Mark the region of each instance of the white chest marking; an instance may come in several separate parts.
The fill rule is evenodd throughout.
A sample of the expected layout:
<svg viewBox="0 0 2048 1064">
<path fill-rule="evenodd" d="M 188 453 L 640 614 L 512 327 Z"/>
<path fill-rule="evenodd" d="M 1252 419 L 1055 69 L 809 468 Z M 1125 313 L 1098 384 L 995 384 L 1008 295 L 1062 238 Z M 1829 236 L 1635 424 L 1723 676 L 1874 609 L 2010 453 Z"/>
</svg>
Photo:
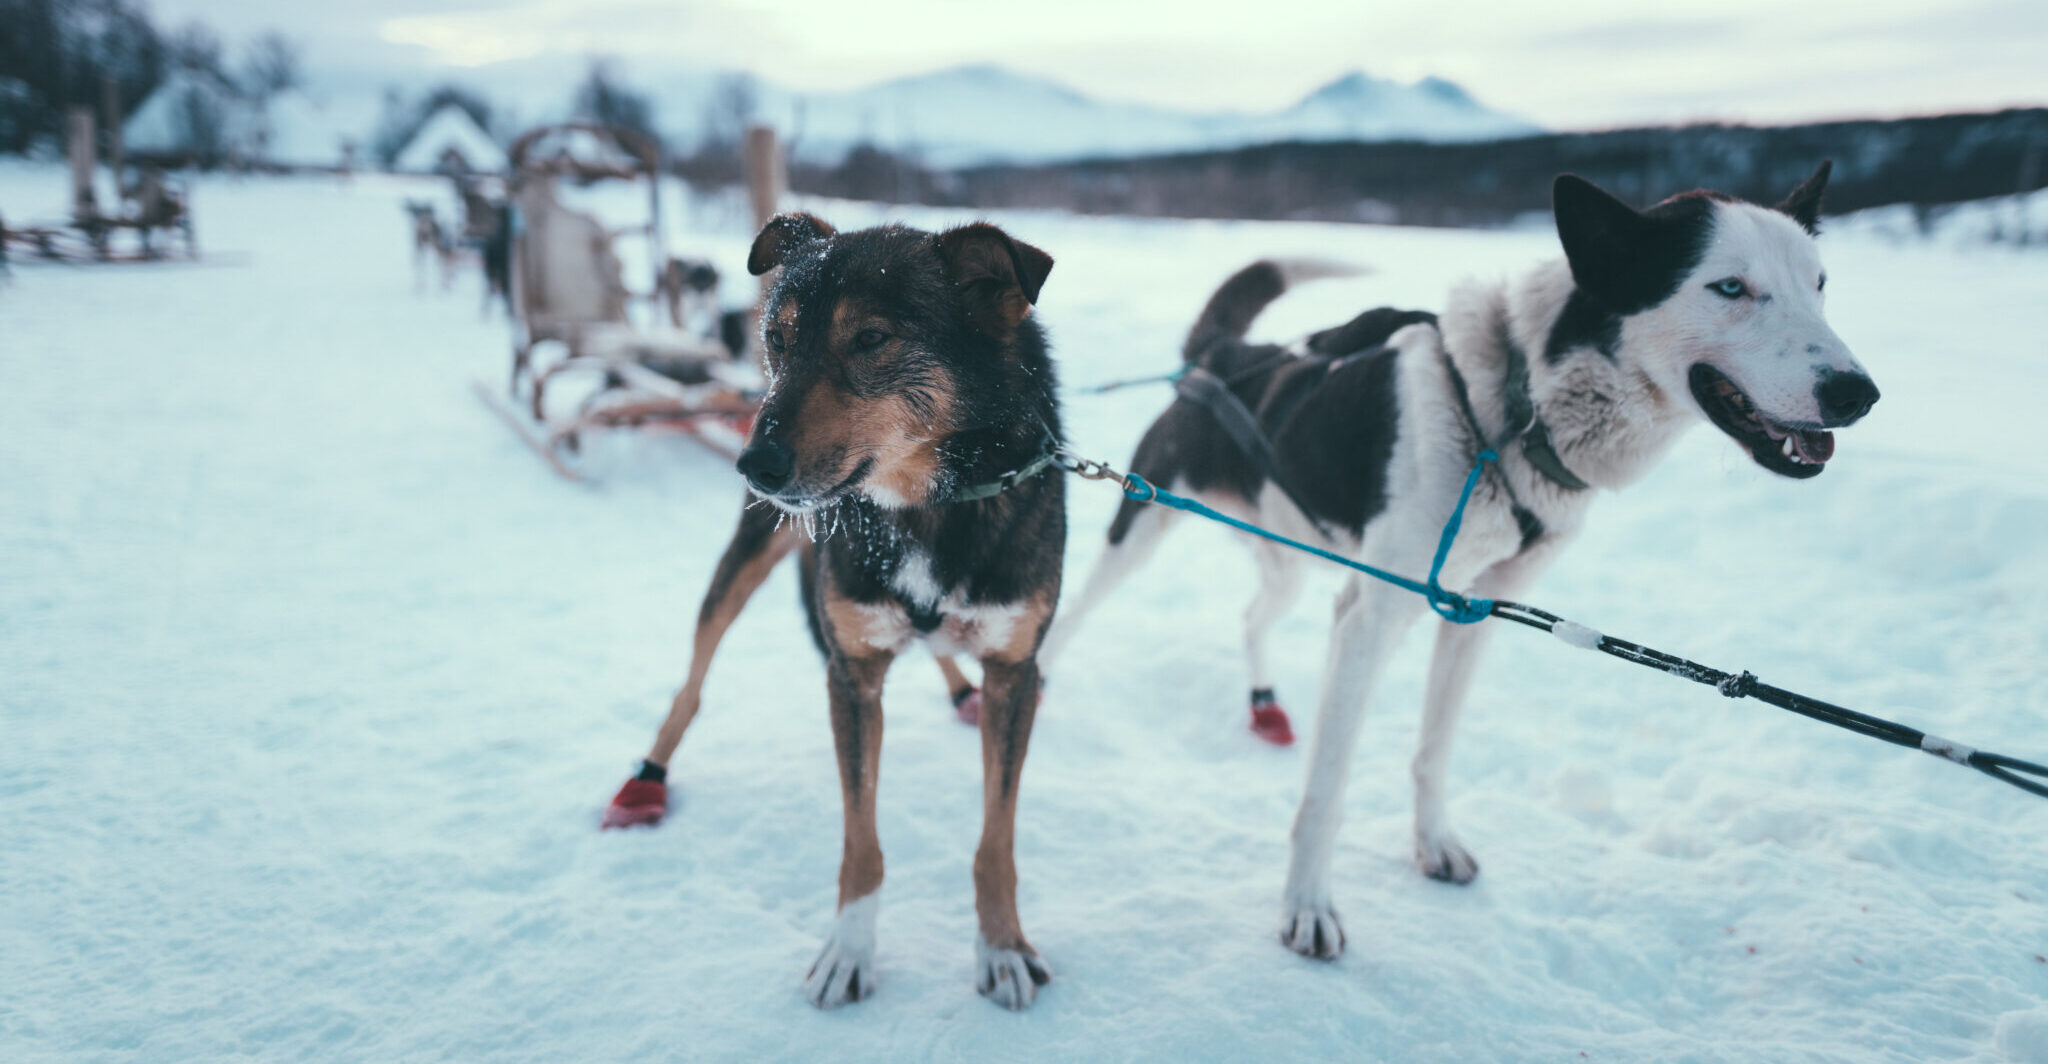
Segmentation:
<svg viewBox="0 0 2048 1064">
<path fill-rule="evenodd" d="M 904 555 L 891 581 L 892 587 L 909 601 L 922 608 L 929 609 L 937 605 L 942 596 L 942 591 L 933 575 L 929 556 L 919 551 L 910 551 Z"/>
</svg>

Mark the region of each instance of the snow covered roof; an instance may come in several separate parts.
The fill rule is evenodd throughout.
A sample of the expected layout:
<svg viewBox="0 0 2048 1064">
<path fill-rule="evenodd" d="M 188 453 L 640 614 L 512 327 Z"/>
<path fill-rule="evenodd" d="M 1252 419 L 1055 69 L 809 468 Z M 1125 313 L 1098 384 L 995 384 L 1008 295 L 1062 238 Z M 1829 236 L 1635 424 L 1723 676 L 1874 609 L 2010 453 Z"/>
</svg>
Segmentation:
<svg viewBox="0 0 2048 1064">
<path fill-rule="evenodd" d="M 465 167 L 472 172 L 499 172 L 507 169 L 507 158 L 503 149 L 460 107 L 452 103 L 444 105 L 430 116 L 395 157 L 393 168 L 399 172 L 428 173 L 439 171 L 450 152 L 460 157 Z"/>
<path fill-rule="evenodd" d="M 196 150 L 192 118 L 196 114 L 218 115 L 221 120 L 220 147 L 225 149 L 246 148 L 256 142 L 261 129 L 261 114 L 216 78 L 179 69 L 167 77 L 123 126 L 123 145 L 128 152 L 141 154 L 182 155 Z"/>
<path fill-rule="evenodd" d="M 360 115 L 351 115 L 344 106 L 315 100 L 300 92 L 293 91 L 278 95 L 269 102 L 264 115 L 267 134 L 259 154 L 263 162 L 278 166 L 297 168 L 332 168 L 342 164 L 345 144 L 353 143 L 359 147 L 365 142 L 367 125 Z"/>
</svg>

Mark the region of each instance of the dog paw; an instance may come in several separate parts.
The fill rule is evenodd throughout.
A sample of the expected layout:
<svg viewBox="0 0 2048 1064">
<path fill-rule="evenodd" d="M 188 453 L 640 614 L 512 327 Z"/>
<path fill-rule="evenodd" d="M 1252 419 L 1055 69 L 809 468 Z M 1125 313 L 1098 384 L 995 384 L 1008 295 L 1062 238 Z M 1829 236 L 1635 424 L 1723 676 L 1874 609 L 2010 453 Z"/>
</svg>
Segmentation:
<svg viewBox="0 0 2048 1064">
<path fill-rule="evenodd" d="M 1311 959 L 1334 961 L 1342 954 L 1346 941 L 1339 917 L 1334 908 L 1324 903 L 1290 905 L 1289 912 L 1280 932 L 1280 940 L 1295 952 Z"/>
<path fill-rule="evenodd" d="M 829 1009 L 862 1000 L 872 994 L 874 989 L 872 955 L 868 952 L 848 949 L 836 942 L 828 943 L 805 978 L 805 994 L 810 1003 L 821 1009 Z"/>
<path fill-rule="evenodd" d="M 841 908 L 836 918 L 833 933 L 807 974 L 804 983 L 806 997 L 816 1008 L 827 1009 L 862 1000 L 871 995 L 875 987 L 873 956 L 874 950 L 874 927 L 877 895 L 871 894 Z"/>
<path fill-rule="evenodd" d="M 1418 838 L 1415 855 L 1417 868 L 1430 879 L 1460 885 L 1470 884 L 1479 871 L 1476 860 L 1453 836 L 1443 836 Z"/>
<path fill-rule="evenodd" d="M 1052 976 L 1044 963 L 1028 945 L 1015 949 L 991 947 L 977 935 L 976 946 L 977 990 L 981 995 L 1009 1010 L 1016 1011 L 1030 1007 L 1034 1003 L 1038 987 L 1046 985 Z"/>
</svg>

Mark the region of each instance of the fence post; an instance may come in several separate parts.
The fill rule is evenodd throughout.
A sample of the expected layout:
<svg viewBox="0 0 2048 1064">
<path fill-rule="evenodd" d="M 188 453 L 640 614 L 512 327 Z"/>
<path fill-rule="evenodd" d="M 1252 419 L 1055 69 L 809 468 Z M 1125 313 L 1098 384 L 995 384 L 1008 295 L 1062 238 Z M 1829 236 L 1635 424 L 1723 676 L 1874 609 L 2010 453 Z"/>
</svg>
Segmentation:
<svg viewBox="0 0 2048 1064">
<path fill-rule="evenodd" d="M 102 83 L 102 120 L 105 124 L 108 165 L 113 176 L 116 195 L 120 197 L 125 192 L 124 175 L 125 156 L 123 138 L 123 125 L 118 82 L 113 76 L 106 76 Z"/>
<path fill-rule="evenodd" d="M 96 159 L 94 140 L 94 121 L 91 108 L 75 106 L 68 110 L 67 143 L 67 154 L 72 184 L 72 212 L 74 221 L 80 223 L 90 222 L 99 216 L 94 191 L 94 174 Z"/>
<path fill-rule="evenodd" d="M 786 174 L 775 131 L 772 127 L 757 124 L 748 127 L 744 135 L 743 156 L 744 174 L 757 233 L 777 212 L 785 190 Z M 765 274 L 760 280 L 759 292 L 750 320 L 749 351 L 757 363 L 761 360 L 760 339 L 760 312 L 770 285 L 770 278 Z"/>
</svg>

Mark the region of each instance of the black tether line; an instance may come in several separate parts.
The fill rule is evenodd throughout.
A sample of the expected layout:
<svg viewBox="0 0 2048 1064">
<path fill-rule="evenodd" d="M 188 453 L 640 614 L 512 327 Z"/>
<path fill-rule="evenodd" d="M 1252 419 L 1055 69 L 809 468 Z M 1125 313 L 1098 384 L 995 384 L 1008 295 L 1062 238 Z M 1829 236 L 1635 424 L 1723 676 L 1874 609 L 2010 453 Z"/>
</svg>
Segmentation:
<svg viewBox="0 0 2048 1064">
<path fill-rule="evenodd" d="M 1979 750 L 1893 722 L 1844 708 L 1764 683 L 1747 671 L 1732 674 L 1623 639 L 1597 632 L 1536 607 L 1503 600 L 1496 601 L 1490 616 L 1550 632 L 1566 642 L 1716 688 L 1730 698 L 1748 697 L 1843 729 L 1905 747 L 1915 748 L 1970 767 L 2033 794 L 2048 798 L 2048 766 Z"/>
</svg>

